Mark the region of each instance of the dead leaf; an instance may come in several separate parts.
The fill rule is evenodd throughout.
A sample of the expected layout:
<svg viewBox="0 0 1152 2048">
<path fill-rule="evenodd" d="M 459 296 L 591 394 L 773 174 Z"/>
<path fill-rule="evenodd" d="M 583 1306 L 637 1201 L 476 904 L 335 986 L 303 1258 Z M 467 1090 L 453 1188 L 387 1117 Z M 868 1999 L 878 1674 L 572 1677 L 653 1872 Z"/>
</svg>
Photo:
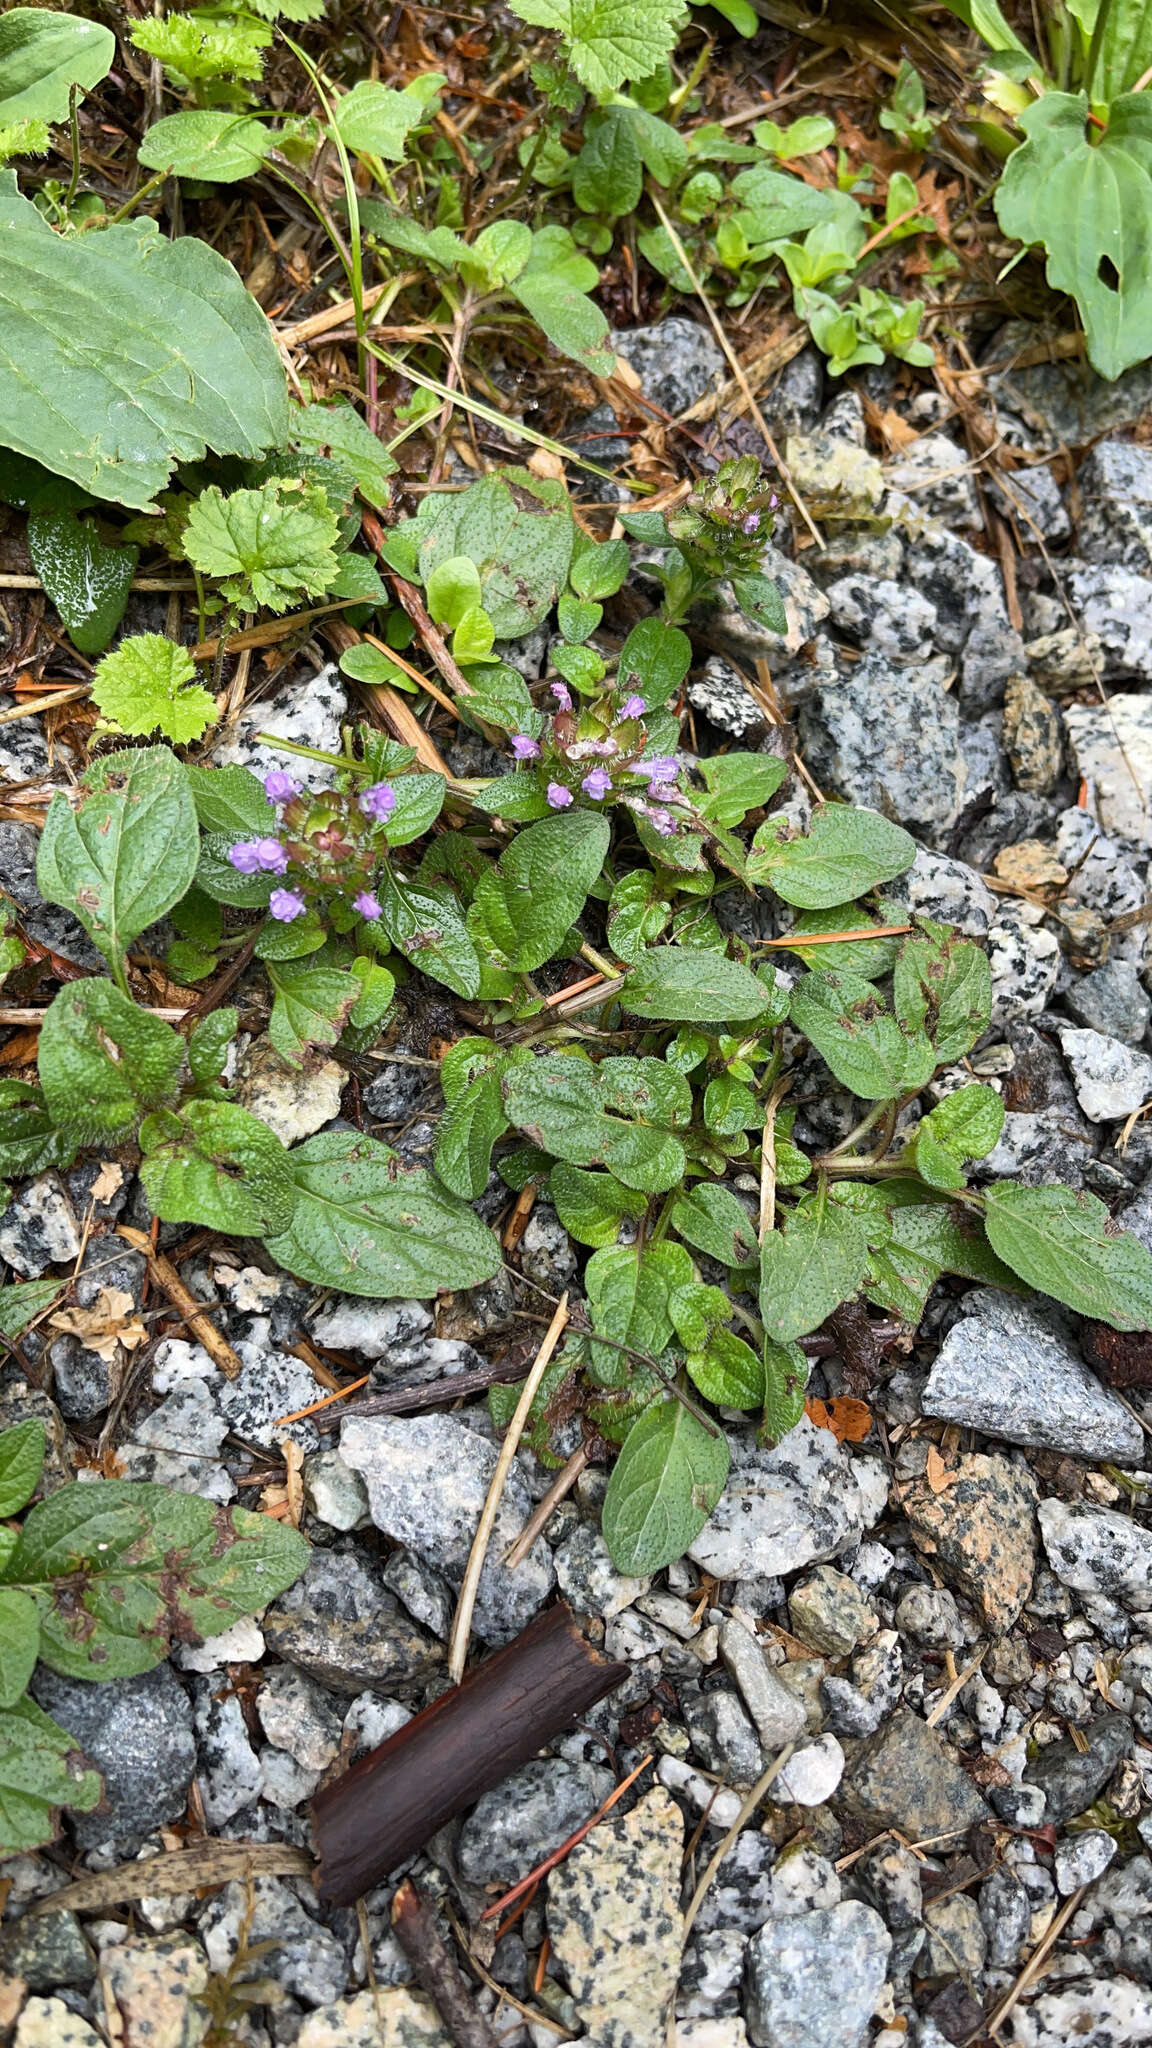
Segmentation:
<svg viewBox="0 0 1152 2048">
<path fill-rule="evenodd" d="M 282 1446 L 286 1470 L 286 1500 L 292 1526 L 299 1529 L 304 1509 L 304 1495 L 302 1473 L 304 1455 L 299 1445 L 291 1439 L 286 1439 Z"/>
<path fill-rule="evenodd" d="M 58 1311 L 48 1320 L 52 1327 L 77 1337 L 85 1347 L 112 1363 L 118 1347 L 131 1351 L 148 1341 L 148 1330 L 135 1314 L 133 1297 L 123 1289 L 101 1288 L 92 1307 L 85 1309 L 72 1307 Z"/>
<path fill-rule="evenodd" d="M 925 1474 L 930 1489 L 934 1495 L 938 1495 L 956 1482 L 958 1475 L 947 1463 L 935 1444 L 930 1444 L 927 1455 Z"/>
<path fill-rule="evenodd" d="M 116 1161 L 101 1162 L 99 1173 L 91 1188 L 91 1197 L 94 1202 L 106 1203 L 118 1192 L 124 1182 L 124 1169 Z"/>
<path fill-rule="evenodd" d="M 805 1403 L 805 1412 L 816 1427 L 827 1429 L 841 1442 L 863 1442 L 872 1429 L 872 1415 L 866 1403 L 853 1397 L 843 1396 L 824 1401 L 811 1396 Z"/>
</svg>

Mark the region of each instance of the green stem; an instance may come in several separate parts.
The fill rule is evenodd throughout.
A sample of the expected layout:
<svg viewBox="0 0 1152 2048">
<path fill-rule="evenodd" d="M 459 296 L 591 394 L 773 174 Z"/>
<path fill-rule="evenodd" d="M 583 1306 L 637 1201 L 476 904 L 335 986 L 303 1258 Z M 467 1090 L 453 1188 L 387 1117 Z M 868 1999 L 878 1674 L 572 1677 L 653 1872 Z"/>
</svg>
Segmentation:
<svg viewBox="0 0 1152 2048">
<path fill-rule="evenodd" d="M 79 87 L 74 81 L 69 88 L 69 119 L 71 146 L 71 176 L 64 203 L 65 215 L 69 213 L 78 187 L 80 172 L 80 143 L 78 123 L 78 99 Z"/>
<path fill-rule="evenodd" d="M 135 192 L 125 204 L 108 218 L 107 225 L 112 226 L 119 224 L 129 216 L 143 199 L 164 183 L 169 174 L 166 169 L 156 173 L 142 185 Z"/>
</svg>

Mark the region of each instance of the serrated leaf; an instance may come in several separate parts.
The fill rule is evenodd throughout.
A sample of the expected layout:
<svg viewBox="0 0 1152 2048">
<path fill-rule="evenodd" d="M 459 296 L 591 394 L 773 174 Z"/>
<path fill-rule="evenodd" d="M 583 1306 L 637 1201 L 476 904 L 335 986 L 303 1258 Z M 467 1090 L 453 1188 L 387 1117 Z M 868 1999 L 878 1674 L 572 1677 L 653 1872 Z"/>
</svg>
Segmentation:
<svg viewBox="0 0 1152 2048">
<path fill-rule="evenodd" d="M 129 735 L 144 736 L 159 730 L 170 740 L 183 745 L 199 739 L 217 714 L 214 696 L 196 683 L 197 670 L 186 650 L 160 634 L 147 633 L 129 637 L 99 663 L 93 678 L 92 693 L 100 713 Z"/>
<path fill-rule="evenodd" d="M 104 756 L 92 764 L 80 784 L 80 799 L 74 811 L 63 792 L 53 794 L 38 852 L 37 879 L 42 896 L 71 910 L 116 969 L 132 940 L 174 906 L 192 884 L 196 869 L 199 847 L 195 805 L 184 769 L 169 749 L 160 746 Z"/>
<path fill-rule="evenodd" d="M 54 1810 L 64 1806 L 88 1813 L 99 1803 L 103 1791 L 100 1774 L 88 1767 L 76 1747 L 75 1738 L 25 1697 L 0 1715 L 0 1858 L 27 1852 L 52 1839 L 54 1832 Z"/>
<path fill-rule="evenodd" d="M 346 971 L 269 960 L 268 970 L 275 996 L 267 1033 L 275 1049 L 290 1066 L 299 1067 L 309 1046 L 334 1046 L 359 995 L 359 985 Z"/>
<path fill-rule="evenodd" d="M 388 479 L 397 469 L 397 461 L 346 400 L 338 400 L 330 404 L 310 404 L 292 415 L 290 433 L 293 442 L 306 451 L 328 456 L 338 461 L 355 479 L 358 490 L 367 503 L 378 510 L 388 504 L 389 495 Z"/>
<path fill-rule="evenodd" d="M 200 109 L 170 115 L 151 124 L 137 150 L 138 162 L 146 168 L 213 183 L 228 184 L 256 174 L 277 141 L 276 133 L 256 117 L 220 109 Z"/>
<path fill-rule="evenodd" d="M 647 1194 L 626 1187 L 611 1174 L 591 1171 L 559 1161 L 552 1168 L 549 1178 L 550 1197 L 563 1226 L 577 1242 L 597 1249 L 615 1245 L 621 1222 L 627 1219 L 637 1220 L 647 1212 Z"/>
<path fill-rule="evenodd" d="M 920 919 L 921 933 L 903 941 L 896 964 L 892 994 L 897 1017 L 908 1029 L 925 1031 L 935 1044 L 938 1064 L 951 1064 L 967 1052 L 990 1023 L 992 996 L 990 964 L 982 948 L 945 926 Z"/>
<path fill-rule="evenodd" d="M 731 1268 L 741 1267 L 756 1255 L 756 1228 L 738 1198 L 723 1184 L 701 1181 L 676 1198 L 672 1206 L 669 1219 L 671 1226 L 689 1244 Z"/>
<path fill-rule="evenodd" d="M 40 1631 L 38 1610 L 32 1600 L 22 1591 L 0 1587 L 0 1709 L 8 1709 L 15 1705 L 25 1691 L 37 1660 Z"/>
<path fill-rule="evenodd" d="M 553 957 L 583 909 L 590 889 L 598 878 L 609 845 L 610 829 L 607 818 L 583 809 L 562 817 L 548 817 L 520 832 L 501 857 L 496 869 L 480 877 L 468 918 L 468 928 L 495 965 L 529 973 Z"/>
<path fill-rule="evenodd" d="M 550 30 L 562 36 L 567 60 L 578 79 L 593 95 L 600 96 L 618 89 L 626 80 L 642 81 L 650 76 L 672 51 L 685 12 L 681 0 L 629 0 L 622 6 L 615 0 L 512 0 L 512 12 L 529 25 Z"/>
<path fill-rule="evenodd" d="M 681 629 L 654 616 L 642 620 L 630 630 L 618 660 L 617 686 L 620 696 L 640 695 L 648 708 L 663 707 L 687 675 L 692 656 L 691 641 Z M 663 523 L 662 514 L 646 515 Z"/>
<path fill-rule="evenodd" d="M 103 498 L 144 509 L 166 484 L 174 463 L 202 460 L 207 449 L 250 457 L 285 440 L 288 424 L 284 373 L 266 317 L 226 260 L 199 238 L 166 239 L 154 221 L 144 218 L 88 234 L 57 236 L 32 204 L 18 196 L 11 173 L 0 174 L 0 314 L 6 338 L 0 366 L 0 439 Z"/>
<path fill-rule="evenodd" d="M 347 1133 L 326 1133 L 292 1150 L 288 1161 L 297 1192 L 297 1205 L 289 1230 L 266 1240 L 271 1257 L 300 1278 L 360 1296 L 429 1298 L 442 1289 L 469 1288 L 490 1279 L 500 1266 L 500 1244 L 469 1208 L 425 1170 L 404 1171 L 395 1152 L 374 1140 Z"/>
<path fill-rule="evenodd" d="M 400 91 L 374 80 L 361 80 L 334 104 L 333 124 L 347 148 L 398 163 L 403 162 L 408 135 L 431 118 L 436 106 L 438 89 L 446 82 L 442 74 L 432 72 L 416 78 Z"/>
<path fill-rule="evenodd" d="M 186 1640 L 213 1635 L 263 1608 L 296 1580 L 308 1561 L 309 1547 L 294 1529 L 274 1520 L 145 1483 L 97 1481 L 67 1484 L 28 1512 L 14 1550 L 0 1572 L 0 1583 L 26 1591 L 40 1611 L 42 1660 L 66 1677 L 109 1679 L 137 1675 L 164 1660 L 174 1634 Z M 68 1579 L 70 1598 L 60 1599 L 60 1580 Z"/>
<path fill-rule="evenodd" d="M 1028 1187 L 1000 1182 L 987 1190 L 985 1217 L 989 1243 L 1000 1258 L 1029 1285 L 1076 1311 L 1123 1331 L 1152 1329 L 1152 1255 L 1138 1239 L 1113 1222 L 1103 1202 L 1097 1196 L 1058 1185 Z"/>
<path fill-rule="evenodd" d="M 722 1432 L 714 1436 L 680 1402 L 660 1400 L 648 1408 L 631 1428 L 610 1478 L 602 1513 L 602 1533 L 615 1567 L 625 1573 L 640 1575 L 658 1571 L 682 1555 L 698 1534 L 720 1499 L 729 1472 L 729 1446 Z"/>
<path fill-rule="evenodd" d="M 589 1062 L 563 1055 L 551 1055 L 514 1068 L 503 1076 L 502 1091 L 507 1118 L 547 1152 L 575 1166 L 604 1166 L 628 1187 L 647 1192 L 660 1192 L 677 1184 L 685 1170 L 684 1147 L 666 1124 L 610 1113 L 617 1105 L 604 1069 L 615 1064 L 609 1061 L 594 1069 Z M 654 1060 L 633 1063 L 648 1069 L 662 1064 Z M 682 1077 L 672 1076 L 680 1082 L 690 1107 L 690 1093 Z"/>
<path fill-rule="evenodd" d="M 84 654 L 98 653 L 108 644 L 126 608 L 138 556 L 136 547 L 104 545 L 92 523 L 78 519 L 71 511 L 42 512 L 31 513 L 27 527 L 29 553 L 35 569 L 66 626 L 75 647 Z"/>
<path fill-rule="evenodd" d="M 912 865 L 917 849 L 909 834 L 872 810 L 830 804 L 817 812 L 808 833 L 803 835 L 784 817 L 769 818 L 757 829 L 747 861 L 747 880 L 767 884 L 784 900 L 800 909 L 819 909 L 842 904 L 892 879 Z"/>
<path fill-rule="evenodd" d="M 139 1172 L 152 1212 L 166 1222 L 192 1222 L 240 1236 L 264 1236 L 287 1229 L 296 1203 L 284 1145 L 261 1120 L 234 1103 L 187 1101 L 178 1117 L 169 1113 L 146 1119 L 139 1137 L 144 1156 Z"/>
<path fill-rule="evenodd" d="M 176 1093 L 185 1044 L 172 1027 L 130 1001 L 109 981 L 92 978 L 64 985 L 46 1011 L 40 1033 L 38 1059 L 40 1078 L 48 1110 L 58 1125 L 71 1124 L 89 1144 L 125 1136 L 146 1111 L 166 1105 Z"/>
<path fill-rule="evenodd" d="M 864 1275 L 868 1244 L 863 1224 L 854 1214 L 820 1195 L 804 1199 L 782 1227 L 766 1233 L 761 1243 L 760 1308 L 767 1336 L 775 1343 L 787 1344 L 815 1329 L 843 1303 L 856 1295 Z"/>
<path fill-rule="evenodd" d="M 886 1100 L 924 1085 L 937 1065 L 935 1050 L 922 1032 L 903 1030 L 871 984 L 852 974 L 817 971 L 805 975 L 793 992 L 790 1009 L 792 1023 L 822 1055 L 836 1079 L 855 1094 L 869 1100 Z"/>
<path fill-rule="evenodd" d="M 303 596 L 323 596 L 335 578 L 339 530 L 323 489 L 317 485 L 295 486 L 291 481 L 275 477 L 256 490 L 238 490 L 226 495 L 215 485 L 203 491 L 191 508 L 185 529 L 185 549 L 189 560 L 203 574 L 220 580 L 224 595 L 236 601 L 246 600 L 280 613 Z"/>
<path fill-rule="evenodd" d="M 38 1418 L 31 1418 L 0 1432 L 0 1517 L 6 1518 L 17 1514 L 31 1498 L 39 1482 L 46 1450 L 46 1432 L 44 1422 Z M 9 1295 L 35 1289 L 42 1298 L 36 1305 L 27 1307 L 27 1314 L 16 1329 L 5 1328 L 4 1335 L 17 1335 L 30 1316 L 47 1306 L 60 1291 L 60 1282 L 24 1282 L 5 1289 L 2 1304 L 6 1309 Z"/>
<path fill-rule="evenodd" d="M 760 1015 L 770 1002 L 770 992 L 751 970 L 718 954 L 687 948 L 664 946 L 645 954 L 630 972 L 620 999 L 626 1009 L 639 1016 L 660 1021 L 726 1025 L 748 1021 Z"/>
<path fill-rule="evenodd" d="M 770 1446 L 777 1444 L 802 1419 L 810 1367 L 807 1357 L 796 1343 L 777 1344 L 770 1341 L 765 1342 L 763 1362 L 765 1388 L 761 1435 Z"/>
<path fill-rule="evenodd" d="M 102 80 L 115 60 L 116 48 L 114 34 L 103 24 L 43 8 L 14 7 L 0 21 L 0 123 L 7 124 L 29 119 L 52 123 L 68 120 L 72 84 L 87 92 Z"/>
<path fill-rule="evenodd" d="M 1089 95 L 1048 91 L 1016 117 L 1026 139 L 1005 163 L 994 198 L 1001 230 L 1028 246 L 1039 243 L 1046 249 L 1048 285 L 1073 295 L 1084 322 L 1089 360 L 1099 375 L 1113 380 L 1148 355 L 1152 300 L 1152 246 L 1144 230 L 1152 202 L 1152 110 L 1144 93 L 1124 93 L 1109 105 L 1104 133 L 1089 130 Z"/>
</svg>

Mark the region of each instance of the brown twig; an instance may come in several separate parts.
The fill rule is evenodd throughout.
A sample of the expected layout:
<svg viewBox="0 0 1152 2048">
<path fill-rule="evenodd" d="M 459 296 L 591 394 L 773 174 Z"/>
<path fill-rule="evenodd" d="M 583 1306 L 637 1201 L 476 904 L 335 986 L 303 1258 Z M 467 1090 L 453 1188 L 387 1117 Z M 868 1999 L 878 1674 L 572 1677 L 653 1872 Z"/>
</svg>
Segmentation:
<svg viewBox="0 0 1152 2048">
<path fill-rule="evenodd" d="M 554 1510 L 577 1482 L 588 1463 L 588 1449 L 582 1444 L 571 1456 L 538 1504 L 521 1531 L 506 1552 L 503 1561 L 511 1569 L 521 1562 L 546 1526 Z"/>
<path fill-rule="evenodd" d="M 393 1933 L 412 1966 L 417 1981 L 434 2004 L 457 2048 L 497 2048 L 496 2036 L 477 2007 L 469 1987 L 435 1924 L 434 1918 L 410 1878 L 405 1878 L 397 1889 L 391 1905 L 390 1918 Z"/>
<path fill-rule="evenodd" d="M 180 1314 L 221 1371 L 229 1378 L 236 1378 L 244 1370 L 241 1359 L 211 1321 L 206 1305 L 196 1300 L 185 1286 L 173 1264 L 153 1246 L 148 1234 L 126 1225 L 118 1225 L 117 1235 L 144 1254 L 148 1261 L 150 1276 Z"/>
<path fill-rule="evenodd" d="M 650 1753 L 622 1780 L 589 1818 L 564 1842 L 498 1900 L 485 1908 L 481 1916 L 482 1922 L 498 1916 L 566 1859 L 571 1852 L 612 1809 L 641 1774 L 654 1760 Z"/>
</svg>

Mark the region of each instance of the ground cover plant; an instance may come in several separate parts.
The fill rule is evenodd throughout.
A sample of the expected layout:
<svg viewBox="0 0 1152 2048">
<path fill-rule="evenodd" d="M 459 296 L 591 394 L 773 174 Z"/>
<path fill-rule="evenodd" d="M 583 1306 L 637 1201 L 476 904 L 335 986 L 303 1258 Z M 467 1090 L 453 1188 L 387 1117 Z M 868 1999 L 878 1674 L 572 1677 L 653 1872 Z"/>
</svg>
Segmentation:
<svg viewBox="0 0 1152 2048">
<path fill-rule="evenodd" d="M 39 827 L 38 893 L 80 924 L 107 971 L 64 968 L 6 906 L 0 970 L 28 1042 L 0 1078 L 0 1172 L 9 1184 L 112 1154 L 137 1173 L 151 1220 L 255 1241 L 271 1264 L 315 1288 L 385 1300 L 481 1287 L 501 1270 L 501 1238 L 475 1207 L 495 1189 L 547 1198 L 583 1253 L 584 1307 L 547 1370 L 528 1423 L 539 1457 L 558 1464 L 574 1417 L 589 1455 L 611 1464 L 602 1530 L 617 1569 L 643 1575 L 678 1559 L 714 1511 L 730 1469 L 724 1417 L 746 1413 L 771 1445 L 803 1415 L 811 1338 L 848 1310 L 876 1307 L 912 1331 L 943 1277 L 1039 1294 L 1125 1333 L 1152 1326 L 1152 1257 L 1092 1193 L 971 1178 L 1001 1135 L 1003 1100 L 965 1064 L 991 1022 L 986 951 L 888 893 L 915 860 L 915 840 L 880 810 L 807 796 L 793 751 L 699 750 L 683 704 L 694 655 L 721 611 L 782 637 L 789 622 L 773 527 L 802 509 L 772 451 L 693 445 L 672 477 L 665 442 L 644 442 L 625 494 L 590 453 L 559 438 L 561 379 L 588 409 L 618 385 L 611 311 L 683 302 L 736 336 L 766 307 L 824 354 L 830 376 L 887 364 L 927 373 L 936 351 L 916 277 L 941 294 L 1043 246 L 1051 284 L 1076 302 L 1090 360 L 1109 377 L 1149 354 L 1150 284 L 1135 231 L 1145 183 L 1145 10 L 1082 7 L 1041 55 L 992 8 L 956 8 L 992 51 L 991 117 L 931 101 L 919 69 L 890 52 L 879 136 L 822 112 L 717 114 L 707 99 L 712 29 L 672 0 L 581 6 L 522 0 L 464 55 L 414 38 L 395 62 L 325 43 L 318 0 L 142 16 L 124 35 L 67 13 L 14 7 L 1 20 L 0 177 L 0 496 L 60 630 L 51 648 L 54 734 L 74 741 L 68 787 L 18 789 L 9 814 Z M 4 1547 L 0 1600 L 10 1631 L 0 1695 L 5 1846 L 42 1840 L 50 1807 L 99 1795 L 24 1691 L 32 1663 L 109 1678 L 148 1668 L 179 1624 L 202 1634 L 260 1606 L 301 1570 L 301 1540 L 275 1522 L 96 1477 L 35 1505 Z M 290 1144 L 234 1096 L 236 1041 L 260 1031 L 292 1073 L 333 1051 L 352 1075 L 428 985 L 443 993 L 442 1104 L 432 1164 L 419 1165 L 347 1120 Z M 273 767 L 213 762 L 244 711 L 255 658 L 296 651 L 322 630 L 360 709 L 332 749 L 252 728 Z M 328 353 L 303 369 L 221 242 L 245 208 L 244 270 L 285 289 L 296 248 Z M 0 1440 L 7 1517 L 33 1496 L 43 1446 L 28 1423 Z M 145 1555 L 117 1628 L 90 1546 L 106 1515 L 114 1549 Z M 940 165 L 987 172 L 979 233 L 941 193 Z M 98 119 L 117 63 L 148 111 L 136 134 Z M 12 1288 L 2 1330 L 11 1343 L 60 1291 Z M 812 1099 L 844 1108 L 845 1135 L 823 1145 L 801 1135 Z M 469 773 L 451 771 L 430 732 L 442 711 L 474 751 Z M 189 1582 L 161 1614 L 151 1580 L 177 1551 Z M 734 905 L 769 905 L 779 936 L 741 938 Z M 460 68 L 485 60 L 487 88 L 465 128 Z M 548 673 L 530 682 L 517 658 L 545 628 Z M 509 361 L 532 403 L 507 417 Z M 721 12 L 741 35 L 756 26 L 736 0 Z M 504 1428 L 521 1388 L 490 1395 Z M 53 1587 L 83 1585 L 70 1622 Z M 166 592 L 167 618 L 135 603 Z"/>
</svg>

